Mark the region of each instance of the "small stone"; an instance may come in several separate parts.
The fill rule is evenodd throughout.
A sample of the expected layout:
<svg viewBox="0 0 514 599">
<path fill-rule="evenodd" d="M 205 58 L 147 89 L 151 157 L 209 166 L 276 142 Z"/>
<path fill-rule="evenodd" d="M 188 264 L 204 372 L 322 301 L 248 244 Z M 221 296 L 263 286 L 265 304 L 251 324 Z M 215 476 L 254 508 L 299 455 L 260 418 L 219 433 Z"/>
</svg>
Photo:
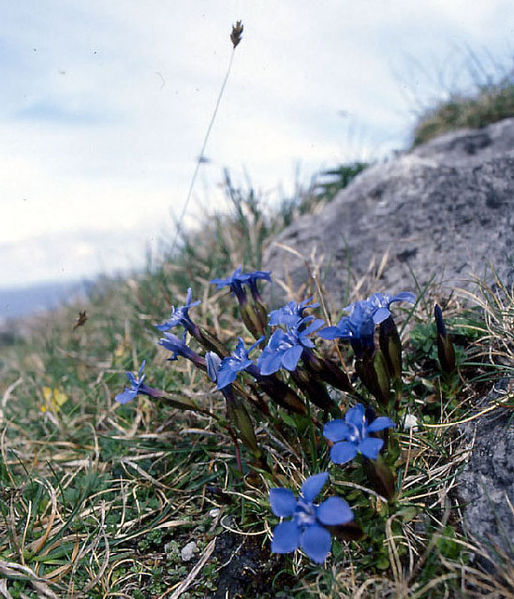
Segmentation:
<svg viewBox="0 0 514 599">
<path fill-rule="evenodd" d="M 413 432 L 417 432 L 418 430 L 418 422 L 417 417 L 411 414 L 406 414 L 403 420 L 402 425 L 403 429 L 409 431 L 411 428 Z"/>
<path fill-rule="evenodd" d="M 209 515 L 211 518 L 215 518 L 219 515 L 220 511 L 220 509 L 219 508 L 215 508 L 209 511 Z"/>
<path fill-rule="evenodd" d="M 182 561 L 186 562 L 190 561 L 198 550 L 196 543 L 193 541 L 191 541 L 182 548 L 181 553 L 181 557 Z"/>
</svg>

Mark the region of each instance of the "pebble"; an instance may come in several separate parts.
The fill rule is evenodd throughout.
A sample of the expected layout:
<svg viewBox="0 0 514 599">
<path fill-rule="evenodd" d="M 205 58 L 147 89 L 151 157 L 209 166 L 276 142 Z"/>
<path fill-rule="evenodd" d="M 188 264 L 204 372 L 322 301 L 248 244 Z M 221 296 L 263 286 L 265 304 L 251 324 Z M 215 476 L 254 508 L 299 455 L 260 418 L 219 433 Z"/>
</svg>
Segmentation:
<svg viewBox="0 0 514 599">
<path fill-rule="evenodd" d="M 182 561 L 186 562 L 190 561 L 193 557 L 194 553 L 198 551 L 196 543 L 193 541 L 191 541 L 182 548 L 181 553 L 181 557 Z"/>
</svg>

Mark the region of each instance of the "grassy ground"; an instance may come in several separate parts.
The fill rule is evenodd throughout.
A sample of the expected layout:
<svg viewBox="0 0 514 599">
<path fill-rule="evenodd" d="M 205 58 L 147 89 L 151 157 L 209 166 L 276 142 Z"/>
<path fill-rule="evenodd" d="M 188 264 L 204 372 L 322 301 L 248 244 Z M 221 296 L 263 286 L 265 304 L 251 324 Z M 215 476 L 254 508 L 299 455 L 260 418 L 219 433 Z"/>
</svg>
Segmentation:
<svg viewBox="0 0 514 599">
<path fill-rule="evenodd" d="M 469 50 L 463 53 L 464 64 L 461 69 L 472 83 L 463 89 L 457 89 L 454 85 L 449 88 L 444 99 L 435 103 L 419 114 L 414 130 L 413 147 L 445 133 L 464 128 L 470 128 L 477 129 L 506 118 L 514 117 L 514 67 L 511 62 L 509 67 L 497 65 L 488 55 L 480 57 Z"/>
<path fill-rule="evenodd" d="M 296 490 L 306 476 L 328 467 L 327 451 L 319 434 L 298 419 L 275 409 L 275 421 L 253 416 L 270 471 L 253 466 L 251 456 L 242 448 L 243 472 L 238 469 L 231 437 L 212 417 L 177 410 L 143 397 L 122 406 L 113 400 L 126 383 L 125 370 L 136 370 L 146 358 L 149 383 L 165 389 L 171 396 L 194 398 L 212 413 L 224 414 L 223 398 L 188 361 L 167 362 L 168 353 L 155 344 L 159 336 L 152 324 L 168 317 L 170 304 L 180 305 L 190 284 L 201 301 L 193 316 L 233 348 L 233 340 L 242 330 L 231 298 L 208 283 L 213 276 L 225 276 L 242 263 L 249 269 L 260 268 L 264 243 L 299 212 L 312 209 L 324 196 L 310 194 L 267 215 L 255 194 L 233 189 L 227 176 L 227 192 L 233 201 L 232 215 L 213 215 L 200 231 L 188 238 L 174 259 L 122 281 L 103 281 L 86 306 L 72 306 L 39 319 L 28 336 L 3 349 L 0 377 L 0 507 L 0 595 L 4 597 L 387 597 L 508 597 L 514 591 L 512 571 L 504 564 L 491 574 L 484 566 L 492 557 L 461 529 L 461 507 L 455 492 L 456 477 L 469 453 L 457 423 L 477 417 L 474 400 L 488 391 L 494 379 L 512 372 L 514 299 L 509 291 L 478 286 L 471 308 L 452 297 L 444 307 L 450 330 L 456 334 L 458 371 L 448 379 L 439 375 L 434 326 L 429 324 L 434 300 L 443 300 L 436 288 L 421 289 L 415 310 L 402 312 L 403 336 L 406 346 L 405 383 L 397 418 L 409 410 L 421 423 L 418 432 L 402 430 L 395 436 L 396 500 L 388 504 L 366 483 L 360 462 L 345 479 L 332 467 L 333 489 L 349 500 L 366 535 L 360 540 L 336 540 L 326 566 L 317 566 L 300 554 L 270 555 L 270 532 L 278 520 L 269 510 L 268 489 L 279 485 Z M 182 561 L 181 551 L 192 540 L 195 544 L 191 561 Z M 86 308 L 87 322 L 75 328 L 79 310 Z M 485 556 L 482 565 L 471 561 L 472 554 Z"/>
</svg>

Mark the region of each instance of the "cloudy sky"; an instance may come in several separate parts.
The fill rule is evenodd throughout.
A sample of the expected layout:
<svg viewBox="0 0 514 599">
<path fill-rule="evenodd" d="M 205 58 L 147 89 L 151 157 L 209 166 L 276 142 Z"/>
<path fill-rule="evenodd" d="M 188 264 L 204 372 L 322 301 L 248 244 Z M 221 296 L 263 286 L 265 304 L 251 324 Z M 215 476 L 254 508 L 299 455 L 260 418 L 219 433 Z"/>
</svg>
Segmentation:
<svg viewBox="0 0 514 599">
<path fill-rule="evenodd" d="M 245 172 L 269 200 L 292 187 L 298 164 L 303 177 L 346 160 L 380 157 L 407 144 L 414 111 L 451 87 L 466 85 L 467 47 L 475 50 L 486 70 L 500 68 L 513 56 L 514 12 L 512 0 L 265 0 L 20 0 L 0 0 L 0 265 L 0 288 L 44 280 L 62 280 L 141 263 L 146 245 L 174 236 L 172 214 L 179 215 L 232 50 L 228 37 L 232 23 L 241 18 L 245 24 L 244 39 L 236 51 L 229 81 L 205 152 L 210 162 L 202 166 L 194 193 L 189 219 L 206 207 L 213 209 L 222 201 L 219 186 L 223 166 L 230 168 L 236 180 L 244 181 Z"/>
</svg>

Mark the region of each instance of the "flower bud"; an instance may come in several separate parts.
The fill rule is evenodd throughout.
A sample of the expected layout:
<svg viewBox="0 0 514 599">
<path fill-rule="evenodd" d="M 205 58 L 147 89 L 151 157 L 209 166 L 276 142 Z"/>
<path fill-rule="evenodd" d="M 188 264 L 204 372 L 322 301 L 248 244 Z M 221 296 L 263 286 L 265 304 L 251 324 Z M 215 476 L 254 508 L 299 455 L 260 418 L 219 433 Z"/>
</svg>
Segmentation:
<svg viewBox="0 0 514 599">
<path fill-rule="evenodd" d="M 455 353 L 453 344 L 447 334 L 445 325 L 440 306 L 436 304 L 434 308 L 434 314 L 437 331 L 437 340 L 438 356 L 441 368 L 444 373 L 450 373 L 454 371 L 455 367 Z"/>
</svg>

